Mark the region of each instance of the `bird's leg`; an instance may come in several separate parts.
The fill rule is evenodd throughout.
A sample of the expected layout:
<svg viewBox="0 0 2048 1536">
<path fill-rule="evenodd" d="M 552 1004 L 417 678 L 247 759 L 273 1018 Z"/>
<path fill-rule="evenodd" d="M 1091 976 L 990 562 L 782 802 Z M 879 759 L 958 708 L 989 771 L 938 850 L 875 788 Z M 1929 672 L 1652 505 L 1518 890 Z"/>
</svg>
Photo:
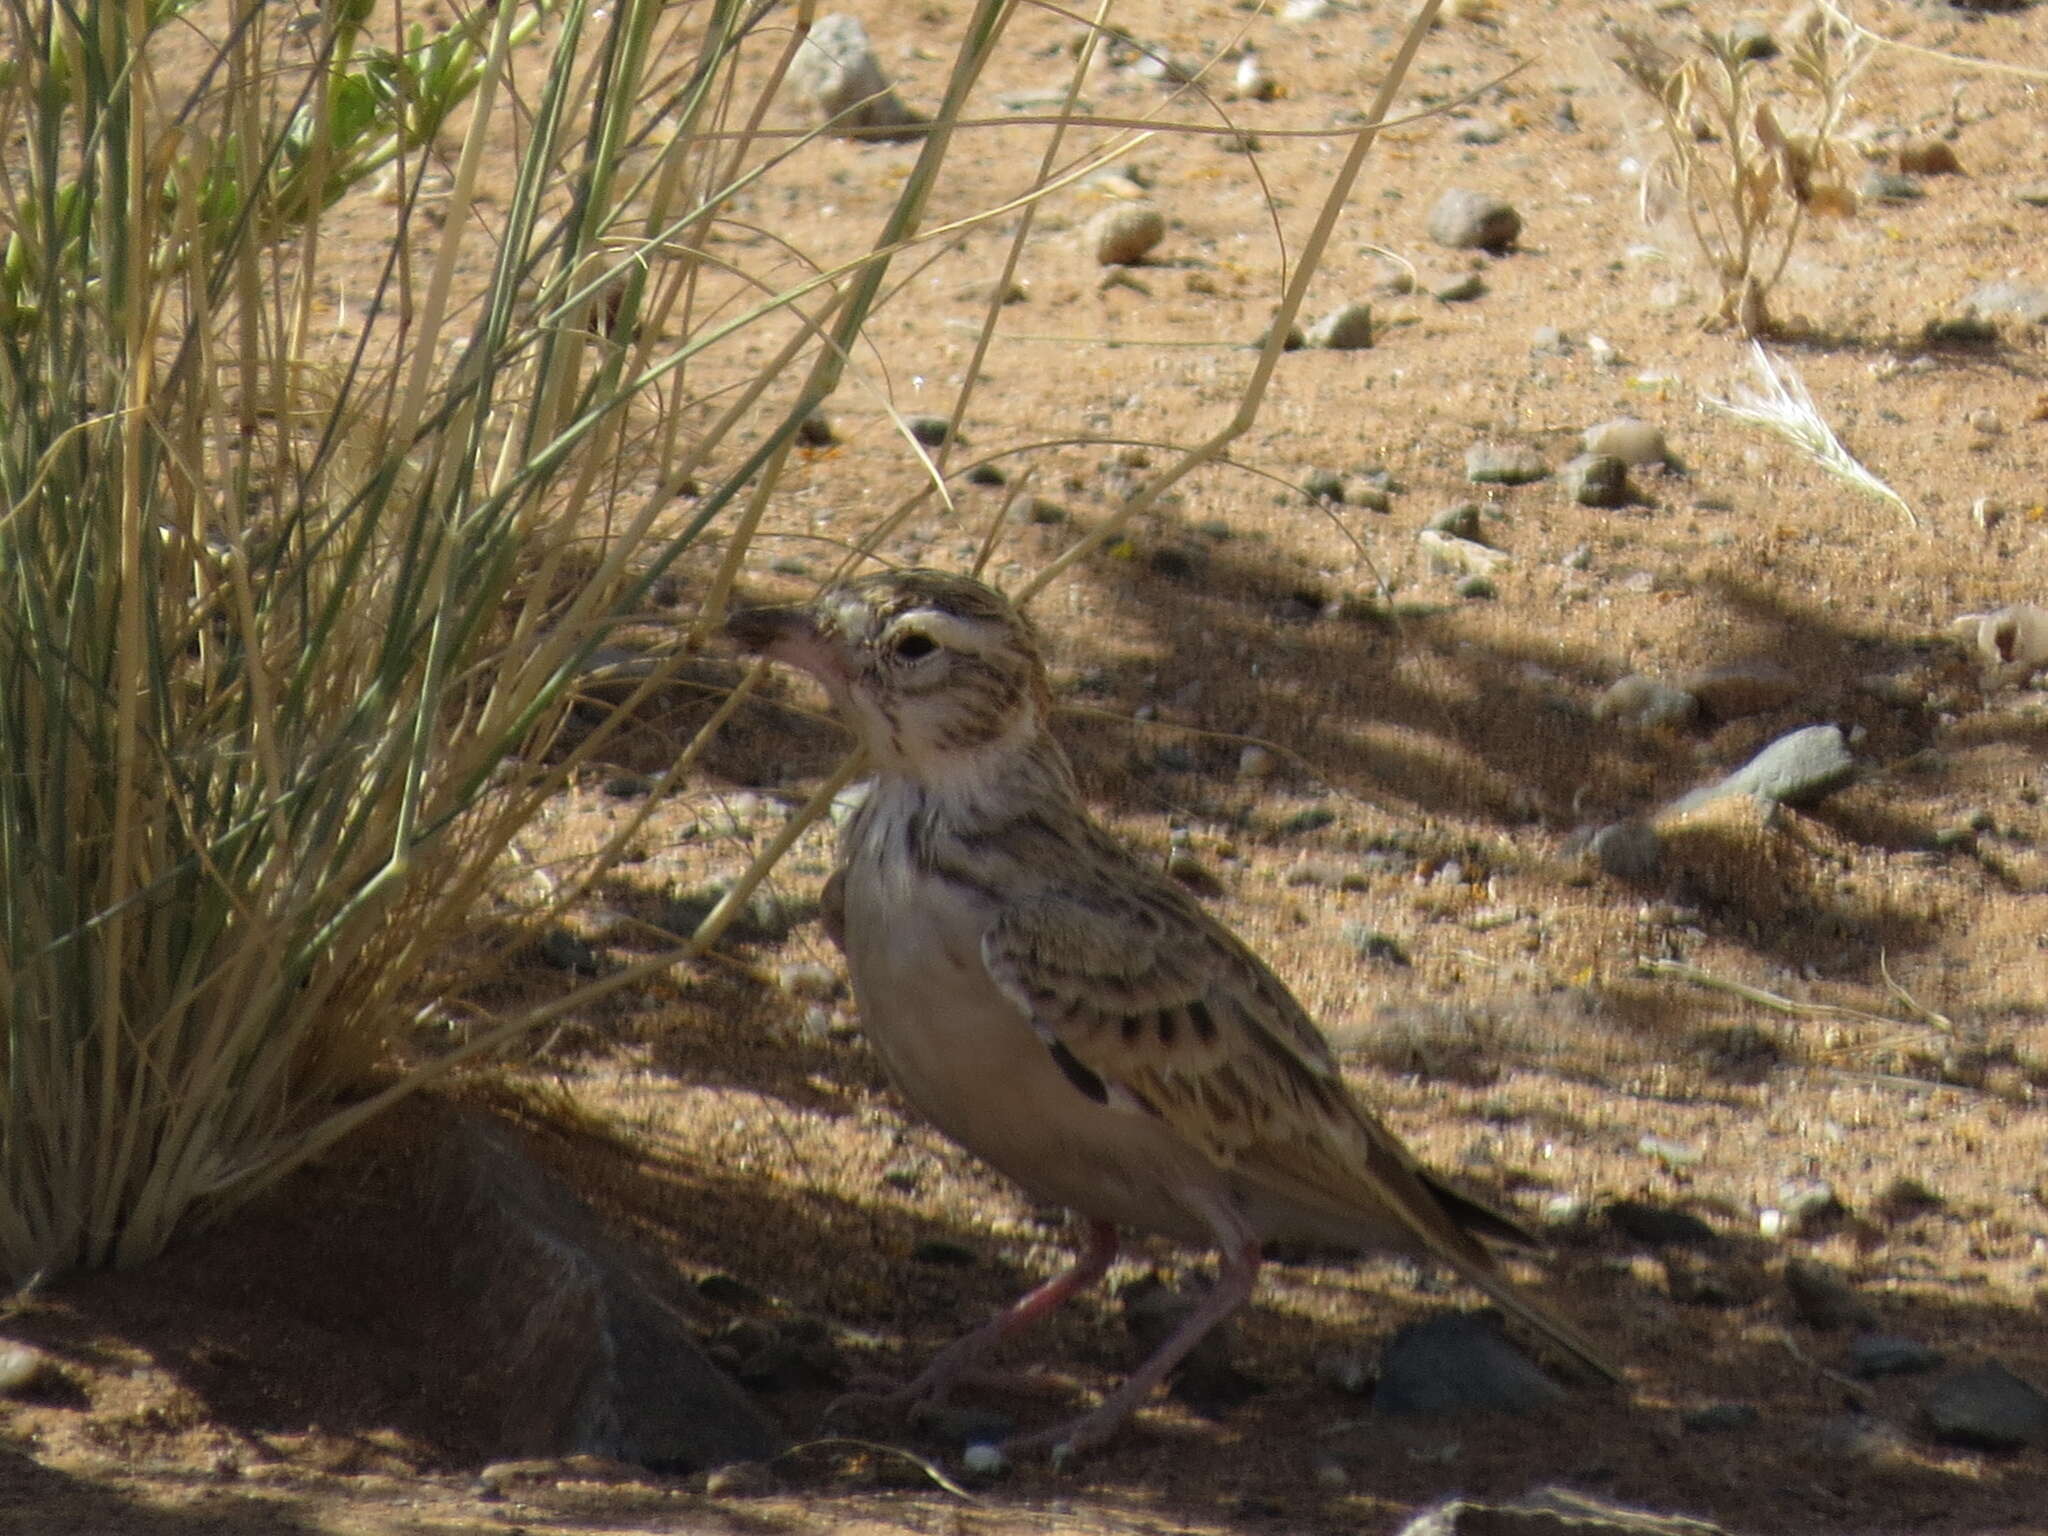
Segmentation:
<svg viewBox="0 0 2048 1536">
<path fill-rule="evenodd" d="M 1007 1441 L 1003 1450 L 1014 1457 L 1048 1449 L 1056 1463 L 1090 1449 L 1108 1439 L 1209 1333 L 1250 1298 L 1262 1259 L 1257 1241 L 1223 1248 L 1216 1284 L 1173 1333 L 1140 1367 L 1088 1414 L 1065 1425 Z"/>
<path fill-rule="evenodd" d="M 953 1384 L 981 1357 L 1003 1339 L 1040 1321 L 1077 1293 L 1100 1281 L 1118 1252 L 1118 1232 L 1111 1222 L 1091 1221 L 1086 1246 L 1067 1269 L 1028 1292 L 990 1320 L 944 1349 L 909 1383 L 881 1393 L 852 1392 L 834 1401 L 825 1411 L 828 1420 L 843 1407 L 857 1404 L 911 1410 L 940 1405 Z"/>
</svg>

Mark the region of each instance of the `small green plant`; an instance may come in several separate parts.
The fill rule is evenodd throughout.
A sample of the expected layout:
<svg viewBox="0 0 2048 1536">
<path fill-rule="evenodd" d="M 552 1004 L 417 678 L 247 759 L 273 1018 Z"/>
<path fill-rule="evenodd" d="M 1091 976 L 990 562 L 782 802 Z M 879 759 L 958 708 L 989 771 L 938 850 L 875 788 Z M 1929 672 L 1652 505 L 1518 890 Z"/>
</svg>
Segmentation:
<svg viewBox="0 0 2048 1536">
<path fill-rule="evenodd" d="M 1738 34 L 1703 31 L 1694 47 L 1676 53 L 1634 29 L 1618 27 L 1616 65 L 1654 104 L 1664 145 L 1644 174 L 1644 213 L 1650 219 L 1674 203 L 1720 291 L 1709 325 L 1756 338 L 1778 328 L 1769 303 L 1810 214 L 1848 216 L 1857 205 L 1836 136 L 1849 85 L 1870 55 L 1869 35 L 1816 7 L 1803 21 L 1784 59 L 1794 86 L 1790 91 L 1768 91 L 1761 73 L 1769 66 L 1750 40 Z M 1799 115 L 1789 124 L 1780 117 L 1781 108 Z"/>
</svg>

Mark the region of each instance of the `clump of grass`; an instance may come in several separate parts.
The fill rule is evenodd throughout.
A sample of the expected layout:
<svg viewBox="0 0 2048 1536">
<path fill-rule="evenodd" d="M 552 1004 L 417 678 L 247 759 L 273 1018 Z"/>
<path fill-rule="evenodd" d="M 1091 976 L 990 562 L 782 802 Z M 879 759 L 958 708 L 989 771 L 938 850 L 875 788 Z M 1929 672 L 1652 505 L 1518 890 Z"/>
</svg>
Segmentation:
<svg viewBox="0 0 2048 1536">
<path fill-rule="evenodd" d="M 561 998 L 401 1073 L 388 1048 L 434 1010 L 422 978 L 459 987 L 449 967 L 521 829 L 605 744 L 608 726 L 574 738 L 558 730 L 579 672 L 685 550 L 716 528 L 734 569 L 804 416 L 837 382 L 897 253 L 913 244 L 956 117 L 1009 8 L 984 0 L 961 22 L 944 104 L 866 251 L 833 265 L 711 252 L 741 202 L 788 154 L 761 126 L 800 37 L 744 1 L 498 4 L 431 33 L 362 2 L 310 12 L 303 28 L 276 6 L 149 0 L 87 8 L 25 0 L 0 14 L 0 881 L 0 1266 L 16 1282 L 55 1268 L 144 1260 L 183 1227 L 216 1219 L 434 1071 L 576 1005 Z M 375 275 L 339 265 L 331 210 L 354 193 L 356 215 L 385 217 Z M 630 819 L 526 924 L 545 925 L 638 830 Z M 664 956 L 590 985 L 617 988 L 673 959 Z M 723 580 L 697 600 L 710 621 Z"/>
<path fill-rule="evenodd" d="M 1784 58 L 1793 88 L 1769 91 L 1761 74 L 1769 65 L 1733 34 L 1703 30 L 1694 45 L 1675 52 L 1633 28 L 1617 28 L 1617 66 L 1655 105 L 1663 143 L 1644 175 L 1644 216 L 1674 203 L 1698 251 L 1718 282 L 1719 298 L 1708 324 L 1755 338 L 1778 329 L 1769 301 L 1788 264 L 1809 214 L 1851 216 L 1857 207 L 1837 133 L 1849 86 L 1869 57 L 1869 34 L 1818 6 L 1806 13 Z"/>
</svg>

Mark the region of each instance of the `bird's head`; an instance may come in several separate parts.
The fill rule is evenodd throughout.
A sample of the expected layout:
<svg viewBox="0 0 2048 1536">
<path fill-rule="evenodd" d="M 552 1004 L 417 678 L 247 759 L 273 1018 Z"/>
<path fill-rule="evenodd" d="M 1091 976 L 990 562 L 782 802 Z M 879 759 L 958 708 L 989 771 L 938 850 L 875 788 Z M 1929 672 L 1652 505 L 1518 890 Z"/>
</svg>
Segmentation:
<svg viewBox="0 0 2048 1536">
<path fill-rule="evenodd" d="M 1049 710 L 1047 683 L 1035 631 L 1004 595 L 974 579 L 932 570 L 913 569 L 873 574 L 831 588 L 807 605 L 740 610 L 727 620 L 726 631 L 741 647 L 807 672 L 823 684 L 838 711 L 881 770 L 933 782 L 990 771 L 1003 758 L 1036 743 Z"/>
</svg>

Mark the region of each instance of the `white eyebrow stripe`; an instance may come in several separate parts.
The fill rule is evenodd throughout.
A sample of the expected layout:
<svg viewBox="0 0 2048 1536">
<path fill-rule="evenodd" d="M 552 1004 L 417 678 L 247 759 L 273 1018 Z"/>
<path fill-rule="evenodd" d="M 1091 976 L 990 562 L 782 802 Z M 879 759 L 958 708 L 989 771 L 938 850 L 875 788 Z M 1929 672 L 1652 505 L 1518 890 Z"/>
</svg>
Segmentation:
<svg viewBox="0 0 2048 1536">
<path fill-rule="evenodd" d="M 936 608 L 921 608 L 902 615 L 889 629 L 891 635 L 908 626 L 926 634 L 946 648 L 978 655 L 986 651 L 989 643 L 989 627 L 980 621 L 965 619 Z"/>
</svg>

